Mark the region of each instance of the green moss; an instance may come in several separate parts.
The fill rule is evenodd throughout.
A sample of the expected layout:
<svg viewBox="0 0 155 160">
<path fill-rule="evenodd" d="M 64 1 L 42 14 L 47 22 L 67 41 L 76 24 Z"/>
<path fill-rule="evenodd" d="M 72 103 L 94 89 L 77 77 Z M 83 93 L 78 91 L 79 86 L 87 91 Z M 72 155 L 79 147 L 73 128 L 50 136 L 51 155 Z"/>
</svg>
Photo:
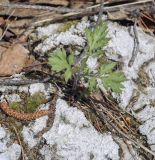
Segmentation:
<svg viewBox="0 0 155 160">
<path fill-rule="evenodd" d="M 57 31 L 60 32 L 65 32 L 70 29 L 72 25 L 76 25 L 78 22 L 78 20 L 74 20 L 76 21 L 70 21 L 66 22 L 59 27 L 58 27 Z"/>
<path fill-rule="evenodd" d="M 46 102 L 46 98 L 44 94 L 39 92 L 37 93 L 36 93 L 33 95 L 29 97 L 27 97 L 27 99 L 25 103 L 26 103 L 27 111 L 28 112 L 32 112 L 37 111 L 35 110 L 39 107 L 38 106 Z"/>
<path fill-rule="evenodd" d="M 28 113 L 32 112 L 37 111 L 35 110 L 39 107 L 38 106 L 46 102 L 46 98 L 44 94 L 39 92 L 37 93 L 36 93 L 33 95 L 32 96 L 24 95 L 24 98 L 22 98 L 23 102 L 12 102 L 10 105 L 11 108 L 17 111 L 22 112 L 30 112 Z"/>
<path fill-rule="evenodd" d="M 11 108 L 17 111 L 21 111 L 21 102 L 12 102 L 10 105 Z"/>
</svg>

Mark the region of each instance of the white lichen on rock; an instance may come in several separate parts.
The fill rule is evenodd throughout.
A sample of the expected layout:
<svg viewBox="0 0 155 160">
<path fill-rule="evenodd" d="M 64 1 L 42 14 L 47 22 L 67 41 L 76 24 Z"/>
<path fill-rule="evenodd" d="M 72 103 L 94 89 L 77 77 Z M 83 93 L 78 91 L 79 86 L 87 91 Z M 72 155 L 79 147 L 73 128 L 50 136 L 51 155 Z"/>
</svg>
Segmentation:
<svg viewBox="0 0 155 160">
<path fill-rule="evenodd" d="M 16 144 L 12 144 L 11 146 L 7 148 L 7 150 L 3 153 L 0 154 L 0 160 L 18 160 L 21 154 L 21 149 L 20 145 Z"/>
<path fill-rule="evenodd" d="M 41 39 L 45 37 L 48 37 L 53 34 L 56 33 L 59 26 L 63 24 L 60 23 L 55 23 L 57 24 L 51 24 L 45 27 L 38 27 L 36 31 L 37 31 L 37 36 L 40 40 Z"/>
<path fill-rule="evenodd" d="M 136 118 L 143 123 L 142 124 L 139 129 L 142 134 L 147 136 L 148 143 L 153 151 L 155 151 L 155 136 L 154 125 L 155 121 L 154 118 L 155 114 L 155 110 L 153 104 L 155 100 L 155 90 L 154 86 L 155 78 L 154 80 L 155 67 L 155 63 L 153 62 L 149 64 L 144 67 L 144 71 L 148 75 L 149 79 L 149 84 L 147 84 L 143 90 L 138 86 L 137 78 L 139 78 L 139 74 L 137 73 L 141 70 L 140 69 L 145 62 L 148 62 L 154 58 L 155 54 L 155 37 L 152 36 L 145 33 L 139 28 L 137 26 L 137 32 L 139 44 L 139 49 L 132 65 L 130 66 L 129 67 L 129 62 L 131 58 L 134 47 L 134 41 L 133 30 L 129 34 L 128 28 L 126 27 L 120 26 L 119 24 L 110 22 L 108 23 L 110 42 L 106 48 L 106 55 L 111 59 L 121 62 L 122 66 L 122 70 L 128 79 L 128 81 L 124 83 L 124 87 L 123 92 L 119 95 L 113 94 L 113 96 L 119 100 L 120 106 L 121 107 L 126 110 L 131 112 L 135 118 Z M 133 102 L 132 106 L 128 106 L 132 97 L 134 96 L 135 90 L 139 95 L 138 97 L 137 95 L 137 100 Z"/>
<path fill-rule="evenodd" d="M 155 148 L 151 146 L 153 145 L 154 147 L 155 141 L 155 128 L 154 130 L 155 126 L 155 117 L 148 119 L 147 121 L 143 123 L 144 124 L 140 126 L 140 131 L 142 134 L 147 136 L 147 141 L 149 145 L 150 143 L 151 150 L 152 148 L 154 152 L 155 150 Z"/>
<path fill-rule="evenodd" d="M 14 102 L 21 102 L 21 99 L 19 95 L 17 94 L 8 94 L 10 95 L 6 95 L 5 97 L 9 103 Z"/>
<path fill-rule="evenodd" d="M 97 57 L 93 58 L 95 57 L 89 57 L 86 63 L 88 67 L 91 71 L 94 71 L 98 66 L 98 61 L 97 63 L 98 59 Z"/>
<path fill-rule="evenodd" d="M 18 160 L 21 154 L 21 146 L 17 144 L 13 143 L 11 143 L 10 135 L 8 131 L 2 127 L 0 127 L 0 160 Z"/>
<path fill-rule="evenodd" d="M 92 156 L 94 160 L 99 160 L 101 159 L 105 160 L 109 158 L 113 160 L 115 160 L 119 159 L 119 149 L 118 145 L 114 142 L 110 133 L 101 134 L 96 131 L 90 123 L 91 122 L 87 121 L 84 115 L 81 111 L 76 108 L 70 107 L 67 104 L 64 100 L 58 99 L 57 101 L 55 118 L 53 126 L 48 132 L 44 133 L 43 137 L 46 139 L 47 146 L 46 144 L 40 151 L 43 156 L 45 156 L 45 160 L 51 159 L 55 157 L 57 157 L 59 160 L 64 159 L 72 160 L 73 159 L 90 159 Z M 36 134 L 32 132 L 31 131 L 30 135 L 23 136 L 25 137 L 25 142 L 27 142 L 30 146 L 30 143 L 34 142 L 34 145 L 31 144 L 31 147 L 36 145 L 36 141 L 34 141 L 32 137 Z M 40 123 L 35 123 L 34 125 L 40 126 L 42 122 L 40 120 Z M 34 129 L 30 125 L 29 127 L 29 131 Z M 25 128 L 23 131 L 24 135 L 25 135 Z M 28 134 L 27 130 L 26 133 Z"/>
<path fill-rule="evenodd" d="M 5 138 L 6 134 L 6 132 L 4 128 L 0 127 L 0 139 L 1 139 Z"/>
<path fill-rule="evenodd" d="M 139 28 L 137 28 L 137 31 L 139 43 L 139 51 L 132 66 L 128 66 L 129 62 L 131 58 L 134 47 L 134 37 L 129 32 L 127 27 L 125 27 L 121 26 L 116 23 L 109 22 L 108 25 L 109 32 L 108 34 L 110 38 L 110 41 L 107 47 L 106 48 L 106 55 L 111 59 L 113 59 L 119 61 L 123 63 L 123 70 L 128 79 L 136 78 L 138 77 L 137 72 L 138 74 L 139 69 L 143 63 L 149 60 L 154 57 L 155 43 L 155 38 L 145 33 Z"/>
<path fill-rule="evenodd" d="M 29 88 L 29 92 L 32 96 L 33 95 L 38 92 L 45 92 L 45 85 L 42 83 L 33 83 L 35 84 L 31 84 Z"/>
<path fill-rule="evenodd" d="M 155 62 L 153 62 L 149 64 L 145 69 L 146 73 L 148 73 L 149 79 L 150 81 L 150 85 L 153 87 L 155 87 Z"/>
<path fill-rule="evenodd" d="M 37 133 L 43 130 L 46 126 L 47 120 L 48 120 L 48 116 L 44 116 L 42 117 L 41 117 L 35 120 L 36 121 L 31 123 L 27 126 L 24 126 L 22 132 L 24 142 L 27 143 L 30 149 L 37 145 L 39 143 L 39 139 L 34 137 Z M 40 106 L 40 110 L 43 109 L 48 109 L 50 104 L 49 103 L 45 105 L 44 104 Z"/>
<path fill-rule="evenodd" d="M 65 45 L 67 45 L 72 44 L 70 45 L 84 46 L 85 42 L 85 41 L 84 37 L 80 36 L 84 34 L 84 30 L 87 26 L 88 28 L 89 22 L 85 20 L 82 20 L 84 21 L 78 23 L 76 26 L 77 27 L 71 27 L 68 31 L 59 33 L 48 34 L 49 32 L 48 27 L 46 28 L 44 28 L 44 32 L 46 31 L 48 35 L 48 36 L 42 43 L 38 45 L 35 49 L 36 52 L 40 52 L 43 53 L 49 51 L 49 50 L 54 48 L 60 45 L 60 44 Z"/>
<path fill-rule="evenodd" d="M 30 94 L 30 95 L 34 95 L 34 94 L 39 92 L 44 94 L 46 97 L 47 98 L 49 98 L 51 93 L 54 93 L 56 89 L 54 88 L 52 84 L 48 83 L 49 84 L 39 83 L 33 83 L 35 84 L 31 84 L 29 87 L 29 90 L 28 90 Z"/>
</svg>

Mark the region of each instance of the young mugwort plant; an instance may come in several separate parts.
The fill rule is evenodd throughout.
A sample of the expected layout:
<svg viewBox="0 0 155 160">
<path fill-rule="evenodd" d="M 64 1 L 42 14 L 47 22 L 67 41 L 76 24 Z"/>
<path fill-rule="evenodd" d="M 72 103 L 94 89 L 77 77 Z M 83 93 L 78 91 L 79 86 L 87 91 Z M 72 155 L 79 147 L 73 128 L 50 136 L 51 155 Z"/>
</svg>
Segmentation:
<svg viewBox="0 0 155 160">
<path fill-rule="evenodd" d="M 109 40 L 109 38 L 107 38 L 108 28 L 106 24 L 102 22 L 99 24 L 94 28 L 88 29 L 87 28 L 85 32 L 87 45 L 84 49 L 84 55 L 82 59 L 77 65 L 75 62 L 75 57 L 73 53 L 66 54 L 66 52 L 64 48 L 60 48 L 56 49 L 53 53 L 51 53 L 49 57 L 48 62 L 54 72 L 62 72 L 66 83 L 71 79 L 77 76 L 78 75 L 80 75 L 79 82 L 82 81 L 85 83 L 89 91 L 92 92 L 97 90 L 99 86 L 99 82 L 106 90 L 110 90 L 114 92 L 119 93 L 121 92 L 123 87 L 122 82 L 123 82 L 127 79 L 126 78 L 123 73 L 119 71 L 116 69 L 117 63 L 111 61 L 107 61 L 105 57 L 105 54 L 103 54 L 103 48 L 108 44 Z"/>
</svg>

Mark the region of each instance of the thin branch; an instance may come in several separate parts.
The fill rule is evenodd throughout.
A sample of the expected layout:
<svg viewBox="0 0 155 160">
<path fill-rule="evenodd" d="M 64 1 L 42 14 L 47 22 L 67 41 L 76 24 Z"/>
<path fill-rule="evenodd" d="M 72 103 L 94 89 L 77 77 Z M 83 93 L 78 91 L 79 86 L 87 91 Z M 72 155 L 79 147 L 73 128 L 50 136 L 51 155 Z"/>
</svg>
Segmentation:
<svg viewBox="0 0 155 160">
<path fill-rule="evenodd" d="M 103 11 L 104 7 L 104 0 L 101 0 L 101 3 L 98 17 L 96 24 L 96 25 L 100 23 L 102 18 Z"/>
<path fill-rule="evenodd" d="M 40 80 L 15 80 L 7 78 L 6 79 L 2 78 L 0 80 L 0 85 L 15 86 L 26 85 L 36 83 L 43 83 L 47 82 L 53 78 L 50 76 L 46 77 L 44 79 Z"/>
<path fill-rule="evenodd" d="M 48 116 L 48 119 L 46 124 L 48 125 L 42 130 L 35 135 L 35 138 L 39 138 L 45 133 L 51 129 L 49 128 L 52 128 L 54 122 L 55 116 L 56 106 L 56 102 L 59 96 L 59 93 L 56 93 L 53 98 L 53 100 L 52 100 L 50 105 L 49 110 L 51 110 L 51 112 Z"/>
<path fill-rule="evenodd" d="M 33 25 L 34 26 L 36 26 L 43 23 L 48 22 L 54 22 L 59 21 L 65 19 L 63 18 L 82 17 L 84 15 L 91 15 L 95 14 L 99 12 L 99 8 L 101 5 L 102 4 L 98 4 L 96 5 L 82 9 L 77 12 L 72 12 L 68 13 L 52 18 L 46 19 L 39 21 L 34 22 Z M 117 11 L 121 9 L 127 10 L 127 12 L 130 8 L 130 11 L 142 7 L 144 7 L 143 3 L 149 3 L 153 1 L 151 0 L 143 0 L 141 1 L 129 3 L 118 5 L 112 6 L 108 6 L 104 7 L 102 11 L 105 12 L 110 12 Z M 133 5 L 133 9 L 132 7 Z"/>
<path fill-rule="evenodd" d="M 115 11 L 120 9 L 124 7 L 125 9 L 125 7 L 128 8 L 129 8 L 133 5 L 138 5 L 147 3 L 152 2 L 153 4 L 154 0 L 142 0 L 140 1 L 134 2 L 122 4 L 121 5 L 117 5 L 108 7 L 104 7 L 104 11 Z M 86 8 L 89 9 L 98 8 L 100 5 L 101 4 L 99 4 L 92 6 Z"/>
<path fill-rule="evenodd" d="M 5 29 L 5 30 L 0 38 L 0 42 L 2 40 L 9 28 L 10 27 L 8 23 Z M 8 20 L 11 18 L 15 11 L 16 10 L 13 10 L 7 19 Z"/>
<path fill-rule="evenodd" d="M 130 68 L 133 64 L 138 53 L 139 49 L 139 42 L 137 29 L 136 22 L 135 22 L 133 27 L 134 37 L 134 46 L 131 59 L 130 60 L 128 64 L 128 65 Z"/>
<path fill-rule="evenodd" d="M 22 143 L 20 139 L 19 135 L 16 128 L 12 123 L 11 125 L 14 130 L 17 137 L 19 143 L 21 147 L 22 157 L 23 160 L 26 160 L 26 154 L 24 153 L 24 149 L 22 145 Z"/>
<path fill-rule="evenodd" d="M 11 9 L 29 9 L 44 10 L 53 11 L 61 13 L 76 12 L 81 10 L 79 10 L 72 9 L 61 7 L 54 7 L 48 6 L 34 5 L 19 4 L 13 3 L 3 3 L 5 4 L 1 3 L 0 2 L 0 6 L 5 7 L 9 7 Z"/>
<path fill-rule="evenodd" d="M 109 121 L 109 117 L 105 114 L 107 113 L 102 112 L 102 108 L 96 107 L 96 105 L 92 103 L 93 107 L 94 105 L 93 109 L 104 123 L 108 123 L 115 131 L 123 137 L 129 140 L 133 145 L 138 146 L 144 150 L 145 151 L 149 153 L 155 157 L 155 153 L 153 152 L 149 149 L 139 142 L 134 140 L 120 129 L 112 123 Z"/>
</svg>

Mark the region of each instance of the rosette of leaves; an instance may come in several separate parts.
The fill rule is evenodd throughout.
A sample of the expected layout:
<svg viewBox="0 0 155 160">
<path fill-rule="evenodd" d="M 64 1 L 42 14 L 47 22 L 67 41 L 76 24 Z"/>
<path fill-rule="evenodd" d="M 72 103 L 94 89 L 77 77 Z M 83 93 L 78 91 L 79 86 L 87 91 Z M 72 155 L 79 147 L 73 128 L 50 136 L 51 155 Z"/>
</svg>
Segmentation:
<svg viewBox="0 0 155 160">
<path fill-rule="evenodd" d="M 107 38 L 108 29 L 107 25 L 104 23 L 100 23 L 100 24 L 95 27 L 96 28 L 86 29 L 85 35 L 86 34 L 87 47 L 86 45 L 85 50 L 85 55 L 83 59 L 81 61 L 79 68 L 81 68 L 77 71 L 84 72 L 79 74 L 83 76 L 83 77 L 85 81 L 88 85 L 88 88 L 90 92 L 96 91 L 98 88 L 98 79 L 100 79 L 102 83 L 102 84 L 106 90 L 111 90 L 114 92 L 120 93 L 121 92 L 123 87 L 122 82 L 123 82 L 127 79 L 126 78 L 123 73 L 117 70 L 116 67 L 117 63 L 115 62 L 109 62 L 103 63 L 99 62 L 96 72 L 91 71 L 88 67 L 86 62 L 90 56 L 95 58 L 96 57 L 101 58 L 99 59 L 106 58 L 102 49 L 108 44 L 109 40 L 108 36 Z M 63 49 L 56 49 L 50 56 L 48 60 L 50 65 L 51 65 L 53 71 L 59 72 L 63 72 L 65 81 L 68 82 L 68 80 L 72 78 L 72 76 L 78 73 L 75 73 L 77 65 L 75 67 L 74 60 L 74 55 L 75 54 L 71 53 L 67 56 L 66 51 Z"/>
</svg>

